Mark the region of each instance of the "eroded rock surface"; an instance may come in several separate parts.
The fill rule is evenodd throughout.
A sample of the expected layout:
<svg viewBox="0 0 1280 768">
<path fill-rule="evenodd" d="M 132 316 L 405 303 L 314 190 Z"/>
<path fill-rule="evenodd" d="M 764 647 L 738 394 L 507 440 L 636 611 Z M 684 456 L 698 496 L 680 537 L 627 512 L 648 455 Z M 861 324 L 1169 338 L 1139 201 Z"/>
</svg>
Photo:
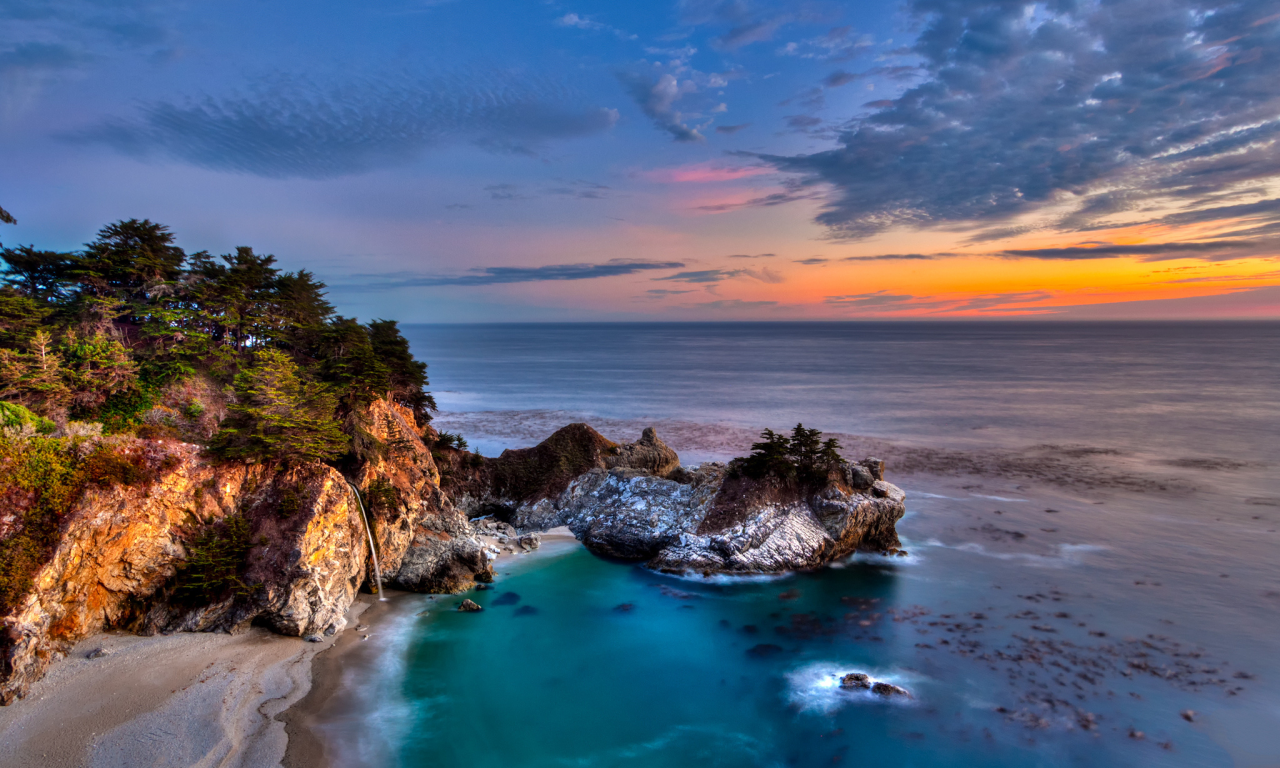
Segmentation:
<svg viewBox="0 0 1280 768">
<path fill-rule="evenodd" d="M 651 568 L 672 572 L 769 573 L 816 567 L 861 549 L 887 553 L 899 547 L 895 525 L 905 512 L 903 491 L 883 479 L 884 463 L 876 458 L 848 464 L 822 482 L 805 485 L 771 478 L 756 480 L 730 472 L 724 464 L 709 463 L 692 470 L 681 469 L 676 454 L 649 428 L 636 443 L 618 445 L 584 425 L 570 425 L 535 448 L 504 452 L 498 459 L 486 461 L 458 485 L 476 513 L 503 515 L 520 530 L 544 530 L 565 524 L 592 551 L 606 557 L 646 561 Z M 507 480 L 514 464 L 529 472 L 552 471 L 560 482 L 528 485 L 516 494 Z M 574 478 L 562 479 L 573 469 L 580 470 Z"/>
<path fill-rule="evenodd" d="M 55 546 L 35 572 L 31 587 L 0 618 L 0 704 L 14 701 L 78 640 L 107 628 L 149 633 L 176 631 L 234 631 L 256 621 L 286 635 L 316 638 L 342 630 L 346 613 L 361 586 L 372 580 L 372 563 L 360 507 L 346 479 L 338 470 L 318 462 L 287 468 L 211 460 L 195 445 L 171 441 L 112 438 L 114 450 L 149 470 L 150 479 L 141 484 L 89 486 L 60 519 Z M 379 400 L 364 414 L 366 430 L 386 447 L 383 453 L 362 465 L 353 480 L 366 492 L 372 526 L 387 583 L 414 591 L 457 592 L 492 577 L 491 560 L 465 518 L 440 490 L 438 471 L 409 411 Z M 235 520 L 243 524 L 248 547 L 237 567 L 238 586 L 209 594 L 184 588 L 184 573 L 200 533 Z M 6 492 L 5 497 L 31 504 L 31 496 Z M 22 519 L 16 506 L 10 516 Z"/>
</svg>

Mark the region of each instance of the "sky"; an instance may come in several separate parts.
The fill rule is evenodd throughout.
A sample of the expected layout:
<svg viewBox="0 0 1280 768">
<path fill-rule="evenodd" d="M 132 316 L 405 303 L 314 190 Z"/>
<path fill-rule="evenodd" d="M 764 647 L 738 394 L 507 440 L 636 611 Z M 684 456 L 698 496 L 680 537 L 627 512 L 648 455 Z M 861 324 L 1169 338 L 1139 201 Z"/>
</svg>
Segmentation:
<svg viewBox="0 0 1280 768">
<path fill-rule="evenodd" d="M 341 314 L 413 322 L 633 321 L 980 318 L 1161 319 L 1280 317 L 1280 0 L 1049 0 L 909 0 L 903 4 L 814 0 L 430 0 L 165 2 L 161 0 L 0 0 L 0 203 L 19 223 L 0 226 L 0 243 L 64 250 L 78 249 L 110 221 L 142 217 L 168 225 L 188 252 L 229 253 L 242 244 L 320 277 Z"/>
</svg>

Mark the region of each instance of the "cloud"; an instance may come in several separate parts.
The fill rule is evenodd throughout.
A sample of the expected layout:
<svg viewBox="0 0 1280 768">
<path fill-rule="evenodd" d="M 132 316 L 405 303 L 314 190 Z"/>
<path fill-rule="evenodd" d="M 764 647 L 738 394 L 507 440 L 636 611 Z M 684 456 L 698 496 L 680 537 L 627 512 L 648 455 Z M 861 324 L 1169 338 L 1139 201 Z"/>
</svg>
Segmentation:
<svg viewBox="0 0 1280 768">
<path fill-rule="evenodd" d="M 744 124 L 730 125 L 720 125 L 715 128 L 716 133 L 727 135 L 732 135 L 751 126 L 751 123 L 742 123 Z"/>
<path fill-rule="evenodd" d="M 1261 248 L 1265 254 L 1280 252 L 1280 247 L 1275 243 L 1263 243 L 1247 240 L 1215 240 L 1199 242 L 1175 242 L 1155 244 L 1102 244 L 1083 246 L 1005 250 L 994 254 L 1007 258 L 1024 258 L 1048 260 L 1087 260 L 1126 257 L 1141 257 L 1145 261 L 1156 261 L 1180 258 L 1199 258 L 1209 260 L 1234 259 L 1257 253 Z"/>
<path fill-rule="evenodd" d="M 599 22 L 575 13 L 568 13 L 556 19 L 555 23 L 559 26 L 591 31 L 603 31 L 613 34 L 622 40 L 636 40 L 637 36 L 607 24 Z"/>
<path fill-rule="evenodd" d="M 809 115 L 796 115 L 787 117 L 786 121 L 789 128 L 804 130 L 823 124 L 823 119 Z"/>
<path fill-rule="evenodd" d="M 979 311 L 984 312 L 993 310 L 1025 312 L 1039 308 L 1012 307 L 1009 305 L 1041 302 L 1052 298 L 1053 294 L 1043 291 L 1017 292 L 973 295 L 965 297 L 948 298 L 907 294 L 895 294 L 882 290 L 863 294 L 828 296 L 824 299 L 824 303 L 858 313 L 873 314 L 907 312 L 922 314 L 944 314 Z"/>
<path fill-rule="evenodd" d="M 376 282 L 361 286 L 367 288 L 383 288 L 434 286 L 472 286 L 547 281 L 571 281 L 628 275 L 644 271 L 678 269 L 686 265 L 681 262 L 661 262 L 625 259 L 614 259 L 600 264 L 581 263 L 573 264 L 547 265 L 536 267 L 485 267 L 472 269 L 470 274 L 450 276 L 430 275 L 415 275 L 403 273 L 383 275 L 354 275 L 355 278 L 379 278 Z"/>
<path fill-rule="evenodd" d="M 1066 229 L 1100 225 L 1116 214 L 1162 206 L 1201 205 L 1225 191 L 1272 183 L 1280 174 L 1280 81 L 1273 76 L 1280 58 L 1280 21 L 1269 19 L 1264 2 L 1204 5 L 1197 0 L 1099 3 L 1056 2 L 1037 6 L 976 0 L 908 0 L 907 11 L 922 29 L 911 51 L 922 60 L 923 80 L 869 115 L 852 120 L 833 149 L 806 155 L 764 157 L 782 170 L 799 174 L 806 184 L 827 185 L 835 192 L 817 219 L 838 237 L 861 238 L 895 227 L 920 228 L 965 224 L 996 225 L 1016 216 L 1069 206 L 1075 209 L 1060 225 Z"/>
<path fill-rule="evenodd" d="M 830 259 L 818 257 L 813 257 L 800 260 L 795 260 L 794 263 L 806 265 L 815 265 L 828 263 Z"/>
<path fill-rule="evenodd" d="M 762 165 L 726 165 L 722 163 L 699 163 L 668 168 L 662 168 L 641 172 L 640 176 L 648 180 L 666 183 L 710 183 L 731 181 L 775 173 L 771 167 Z"/>
<path fill-rule="evenodd" d="M 858 262 L 867 261 L 887 261 L 910 260 L 932 260 L 941 257 L 957 255 L 959 254 L 943 253 L 930 255 L 912 253 L 914 254 L 889 254 L 843 257 L 842 261 Z"/>
<path fill-rule="evenodd" d="M 692 80 L 679 81 L 673 74 L 665 73 L 654 79 L 650 76 L 633 72 L 619 74 L 619 78 L 630 96 L 659 129 L 668 132 L 676 142 L 702 142 L 706 138 L 695 129 L 688 126 L 684 117 L 673 105 L 683 96 L 697 90 Z"/>
<path fill-rule="evenodd" d="M 714 301 L 679 305 L 684 308 L 724 311 L 761 309 L 778 306 L 778 302 L 767 300 L 752 301 L 736 299 L 722 299 Z"/>
<path fill-rule="evenodd" d="M 851 26 L 842 26 L 831 29 L 824 35 L 788 43 L 776 52 L 780 55 L 827 61 L 844 61 L 857 57 L 873 46 L 874 40 L 870 35 L 857 33 Z"/>
<path fill-rule="evenodd" d="M 904 80 L 909 79 L 920 72 L 919 66 L 885 66 L 874 68 L 865 72 L 857 73 L 852 73 L 842 70 L 837 70 L 824 78 L 823 85 L 828 88 L 839 87 L 849 83 L 875 76 L 883 76 L 896 80 Z"/>
<path fill-rule="evenodd" d="M 1239 274 L 1204 276 L 1165 281 L 1173 284 L 1190 283 L 1223 282 L 1230 282 L 1264 280 L 1280 280 L 1280 269 L 1266 272 L 1250 274 Z"/>
<path fill-rule="evenodd" d="M 648 298 L 661 298 L 669 296 L 686 294 L 696 292 L 692 290 L 650 289 L 645 292 Z"/>
<path fill-rule="evenodd" d="M 773 253 L 763 253 L 761 254 L 737 254 L 729 255 L 728 258 L 744 259 L 765 258 L 772 258 L 777 256 Z"/>
<path fill-rule="evenodd" d="M 7 50 L 0 50 L 0 77 L 24 71 L 65 69 L 74 67 L 88 60 L 88 56 L 81 52 L 65 45 L 56 43 L 30 42 L 19 44 Z"/>
<path fill-rule="evenodd" d="M 772 2 L 756 0 L 679 0 L 677 7 L 681 22 L 691 26 L 704 25 L 722 28 L 723 32 L 712 40 L 715 47 L 730 50 L 769 40 L 784 26 L 796 23 L 828 23 L 839 15 L 839 10 L 825 3 L 813 2 Z"/>
<path fill-rule="evenodd" d="M 758 270 L 743 268 L 726 270 L 718 269 L 688 271 L 654 279 L 660 281 L 671 281 L 698 284 L 705 284 L 716 283 L 740 277 L 746 277 L 770 284 L 784 283 L 785 278 L 767 267 Z"/>
<path fill-rule="evenodd" d="M 744 208 L 759 207 L 772 207 L 802 200 L 820 198 L 822 194 L 821 190 L 811 189 L 792 185 L 783 191 L 760 196 L 739 202 L 709 204 L 697 206 L 694 209 L 714 213 L 720 213 Z"/>
<path fill-rule="evenodd" d="M 210 169 L 281 178 L 331 178 L 399 164 L 439 146 L 466 140 L 492 151 L 530 153 L 544 142 L 598 133 L 611 128 L 618 118 L 616 110 L 584 106 L 576 93 L 549 80 L 495 73 L 434 76 L 389 75 L 322 87 L 302 78 L 275 78 L 244 95 L 195 99 L 180 103 L 161 101 L 143 105 L 134 119 L 115 119 L 66 136 L 74 141 L 104 144 L 133 157 L 167 157 Z"/>
</svg>

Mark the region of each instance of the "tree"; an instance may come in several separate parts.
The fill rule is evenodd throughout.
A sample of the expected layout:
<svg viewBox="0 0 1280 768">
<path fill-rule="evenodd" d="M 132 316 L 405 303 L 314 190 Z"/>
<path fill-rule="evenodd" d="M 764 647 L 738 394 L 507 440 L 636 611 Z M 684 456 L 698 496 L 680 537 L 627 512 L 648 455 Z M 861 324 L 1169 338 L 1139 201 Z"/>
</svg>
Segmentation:
<svg viewBox="0 0 1280 768">
<path fill-rule="evenodd" d="M 302 380 L 296 363 L 285 353 L 274 349 L 262 349 L 256 353 L 253 365 L 236 375 L 234 388 L 237 402 L 230 407 L 231 414 L 218 434 L 214 438 L 212 448 L 226 458 L 283 462 L 287 464 L 335 459 L 345 451 L 346 441 L 335 418 L 336 400 L 328 386 Z"/>
<path fill-rule="evenodd" d="M 146 291 L 156 285 L 177 280 L 180 276 L 186 256 L 182 249 L 174 245 L 174 236 L 167 227 L 147 220 L 130 219 L 111 224 L 101 230 L 95 240 L 87 244 L 76 273 L 85 290 L 98 296 L 112 295 L 122 299 L 144 299 Z"/>
<path fill-rule="evenodd" d="M 421 421 L 429 420 L 431 411 L 436 409 L 434 398 L 423 390 L 428 384 L 426 364 L 416 360 L 411 353 L 409 344 L 398 328 L 395 320 L 374 320 L 367 325 L 372 351 L 387 370 L 391 393 L 398 402 L 411 408 Z"/>
<path fill-rule="evenodd" d="M 823 441 L 820 430 L 804 428 L 802 424 L 797 424 L 790 437 L 775 433 L 768 428 L 761 433 L 762 440 L 752 445 L 753 454 L 735 461 L 739 470 L 751 478 L 762 479 L 770 476 L 785 480 L 796 480 L 809 485 L 825 483 L 830 471 L 844 465 L 845 461 L 839 454 L 840 444 L 834 437 Z"/>
<path fill-rule="evenodd" d="M 319 361 L 320 378 L 335 385 L 342 392 L 341 404 L 344 408 L 350 410 L 367 404 L 391 390 L 391 374 L 374 351 L 368 329 L 354 319 L 338 316 L 322 331 L 316 354 Z"/>
<path fill-rule="evenodd" d="M 0 258 L 5 264 L 3 282 L 26 296 L 47 303 L 56 303 L 66 299 L 74 282 L 75 270 L 78 260 L 74 254 L 34 249 L 31 245 L 0 249 Z"/>
</svg>

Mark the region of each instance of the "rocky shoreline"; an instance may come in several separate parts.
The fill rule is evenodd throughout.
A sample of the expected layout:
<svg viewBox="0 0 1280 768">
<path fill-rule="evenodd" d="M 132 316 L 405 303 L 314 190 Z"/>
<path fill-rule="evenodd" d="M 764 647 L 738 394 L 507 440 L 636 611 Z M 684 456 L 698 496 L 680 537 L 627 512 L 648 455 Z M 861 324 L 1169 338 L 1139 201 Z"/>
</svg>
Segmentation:
<svg viewBox="0 0 1280 768">
<path fill-rule="evenodd" d="M 371 437 L 385 447 L 348 476 L 318 462 L 289 468 L 211 460 L 195 445 L 159 440 L 134 440 L 127 448 L 154 473 L 149 483 L 92 488 L 64 516 L 57 546 L 16 608 L 0 619 L 0 704 L 16 702 L 74 643 L 103 630 L 124 630 L 142 635 L 214 631 L 237 633 L 257 625 L 282 635 L 320 641 L 340 633 L 359 590 L 372 588 L 373 564 L 361 504 L 349 484 L 364 488 L 372 536 L 385 585 L 412 592 L 457 593 L 493 579 L 493 561 L 504 552 L 529 551 L 539 546 L 538 532 L 566 525 L 589 550 L 601 556 L 636 561 L 663 572 L 770 573 L 815 567 L 858 550 L 894 553 L 899 545 L 894 526 L 904 513 L 903 492 L 883 479 L 883 462 L 873 459 L 843 465 L 815 486 L 746 478 L 715 462 L 688 469 L 651 428 L 636 443 L 614 443 L 583 423 L 563 427 L 537 446 L 490 458 L 435 444 L 433 429 L 419 425 L 409 410 L 380 399 L 363 415 Z M 193 560 L 209 556 L 191 531 L 222 531 L 240 520 L 244 552 L 228 588 L 212 596 L 183 587 Z"/>
</svg>

